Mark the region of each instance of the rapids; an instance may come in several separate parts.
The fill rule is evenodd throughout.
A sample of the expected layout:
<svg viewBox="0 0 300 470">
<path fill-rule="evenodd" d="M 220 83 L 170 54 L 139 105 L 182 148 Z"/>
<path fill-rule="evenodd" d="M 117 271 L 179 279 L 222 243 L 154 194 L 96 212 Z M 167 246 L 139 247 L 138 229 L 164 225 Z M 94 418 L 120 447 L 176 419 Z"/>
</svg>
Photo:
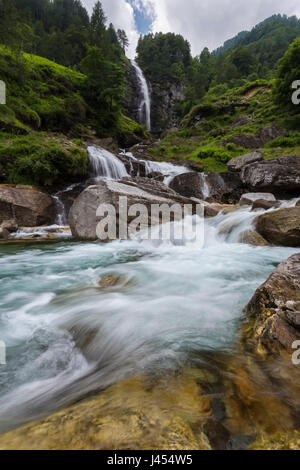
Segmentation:
<svg viewBox="0 0 300 470">
<path fill-rule="evenodd" d="M 235 212 L 206 220 L 204 246 L 197 240 L 179 246 L 167 241 L 158 245 L 151 242 L 138 240 L 118 241 L 109 244 L 64 242 L 53 245 L 9 245 L 0 247 L 0 339 L 7 345 L 7 366 L 0 366 L 0 431 L 2 432 L 66 406 L 94 391 L 103 389 L 125 377 L 140 372 L 155 374 L 171 372 L 190 365 L 205 352 L 217 353 L 232 350 L 244 308 L 258 286 L 263 282 L 279 263 L 298 250 L 276 247 L 255 247 L 238 243 L 240 232 L 251 227 L 254 214 L 246 207 Z M 99 288 L 99 279 L 110 274 L 119 276 L 122 284 L 111 288 Z"/>
</svg>

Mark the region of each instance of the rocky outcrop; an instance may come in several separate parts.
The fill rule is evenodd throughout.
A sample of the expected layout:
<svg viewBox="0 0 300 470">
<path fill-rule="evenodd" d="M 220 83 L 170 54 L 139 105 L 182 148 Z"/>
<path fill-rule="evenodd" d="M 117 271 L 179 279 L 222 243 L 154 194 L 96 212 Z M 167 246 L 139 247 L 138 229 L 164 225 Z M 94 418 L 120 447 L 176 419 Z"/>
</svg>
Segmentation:
<svg viewBox="0 0 300 470">
<path fill-rule="evenodd" d="M 257 199 L 252 205 L 252 211 L 254 211 L 258 209 L 262 209 L 267 210 L 274 208 L 280 208 L 281 204 L 279 201 L 269 201 L 262 199 Z"/>
<path fill-rule="evenodd" d="M 268 242 L 278 246 L 300 247 L 300 207 L 292 207 L 290 208 L 284 208 L 263 214 L 257 217 L 255 221 L 255 225 L 256 229 Z"/>
<path fill-rule="evenodd" d="M 129 117 L 137 122 L 139 121 L 139 109 L 140 103 L 142 98 L 140 89 L 140 85 L 138 81 L 137 75 L 135 69 L 129 61 L 125 65 L 125 74 L 126 88 L 124 108 L 125 115 Z"/>
<path fill-rule="evenodd" d="M 251 300 L 247 306 L 246 311 L 252 318 L 250 331 L 248 334 L 249 345 L 258 352 L 263 354 L 268 353 L 279 353 L 283 351 L 293 354 L 294 351 L 293 346 L 294 341 L 300 340 L 300 254 L 298 253 L 279 265 L 276 270 L 263 285 L 259 287 Z"/>
<path fill-rule="evenodd" d="M 260 200 L 276 203 L 276 199 L 273 194 L 269 193 L 246 193 L 241 197 L 240 202 L 239 201 L 240 206 L 247 205 L 252 205 L 255 201 Z"/>
<path fill-rule="evenodd" d="M 258 232 L 251 230 L 245 230 L 240 236 L 240 243 L 249 244 L 249 245 L 258 246 L 270 246 L 270 243 L 261 236 Z"/>
<path fill-rule="evenodd" d="M 239 171 L 245 166 L 249 164 L 255 163 L 263 160 L 263 155 L 259 152 L 252 152 L 232 159 L 227 163 L 228 169 L 231 171 Z"/>
<path fill-rule="evenodd" d="M 270 141 L 287 135 L 287 132 L 284 130 L 273 126 L 269 126 L 262 129 L 255 135 L 239 134 L 229 138 L 226 142 L 229 143 L 233 143 L 237 145 L 245 148 L 254 149 L 263 147 L 266 143 Z"/>
<path fill-rule="evenodd" d="M 0 185 L 0 224 L 5 221 L 13 219 L 17 225 L 22 226 L 29 227 L 40 225 L 50 225 L 54 220 L 54 211 L 53 202 L 50 196 L 46 193 L 40 190 L 30 186 L 24 186 Z"/>
<path fill-rule="evenodd" d="M 273 193 L 278 197 L 299 196 L 300 190 L 300 157 L 287 156 L 289 157 L 281 157 L 271 160 L 255 163 L 244 167 L 241 172 L 241 180 L 246 187 L 251 188 L 256 191 L 265 191 Z"/>
<path fill-rule="evenodd" d="M 175 376 L 168 379 L 168 390 L 163 382 L 154 385 L 150 383 L 143 377 L 134 377 L 126 379 L 110 387 L 95 397 L 88 399 L 56 413 L 46 418 L 0 436 L 0 449 L 37 450 L 104 450 L 111 449 L 126 450 L 130 449 L 141 450 L 210 450 L 212 447 L 209 439 L 203 430 L 204 425 L 209 421 L 213 425 L 209 398 L 203 394 L 201 387 L 197 382 L 197 370 L 194 376 L 179 377 Z"/>
<path fill-rule="evenodd" d="M 175 202 L 181 205 L 188 204 L 196 205 L 192 201 L 177 194 L 162 183 L 153 179 L 142 178 L 128 179 L 117 181 L 108 180 L 99 182 L 97 185 L 91 186 L 81 193 L 74 203 L 70 211 L 69 217 L 69 221 L 73 236 L 78 239 L 89 240 L 97 240 L 98 238 L 96 231 L 97 225 L 104 216 L 98 217 L 96 213 L 100 204 L 108 204 L 114 207 L 116 211 L 117 225 L 116 238 L 123 238 L 119 232 L 119 227 L 120 219 L 123 215 L 119 206 L 120 197 L 126 197 L 127 205 L 128 208 L 136 204 L 142 204 L 147 210 L 147 216 L 141 221 L 141 229 L 146 228 L 160 223 L 160 218 L 151 217 L 151 204 L 166 204 L 171 207 Z M 124 225 L 128 226 L 129 218 Z M 138 214 L 132 218 L 133 220 Z"/>
<path fill-rule="evenodd" d="M 180 115 L 178 112 L 178 106 L 183 103 L 185 89 L 183 84 L 167 83 L 162 84 L 164 85 L 152 84 L 151 103 L 151 111 L 152 133 L 158 136 L 166 130 L 178 127 L 181 119 Z"/>
<path fill-rule="evenodd" d="M 231 204 L 237 202 L 240 198 L 244 191 L 244 188 L 238 174 L 232 173 L 213 173 L 213 172 L 206 175 L 199 173 L 187 173 L 176 176 L 171 182 L 170 187 L 183 196 L 188 197 L 194 197 L 199 199 Z"/>
</svg>

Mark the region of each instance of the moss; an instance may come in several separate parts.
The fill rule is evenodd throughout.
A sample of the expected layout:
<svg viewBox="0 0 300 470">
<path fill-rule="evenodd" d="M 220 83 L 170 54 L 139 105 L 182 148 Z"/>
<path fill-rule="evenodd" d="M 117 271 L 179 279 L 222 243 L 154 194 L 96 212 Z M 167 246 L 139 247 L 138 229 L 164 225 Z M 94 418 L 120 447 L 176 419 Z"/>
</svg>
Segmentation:
<svg viewBox="0 0 300 470">
<path fill-rule="evenodd" d="M 67 181 L 73 181 L 81 179 L 87 175 L 88 159 L 86 152 L 81 148 L 61 137 L 57 136 L 51 136 L 41 133 L 35 133 L 25 136 L 17 136 L 2 133 L 0 136 L 0 179 L 2 183 L 48 186 L 63 184 Z"/>
</svg>

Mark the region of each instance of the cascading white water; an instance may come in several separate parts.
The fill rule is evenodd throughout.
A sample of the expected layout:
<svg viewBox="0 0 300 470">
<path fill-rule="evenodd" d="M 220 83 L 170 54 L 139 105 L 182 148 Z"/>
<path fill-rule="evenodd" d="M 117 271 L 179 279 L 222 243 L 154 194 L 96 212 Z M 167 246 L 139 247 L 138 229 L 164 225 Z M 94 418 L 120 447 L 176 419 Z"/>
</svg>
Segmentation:
<svg viewBox="0 0 300 470">
<path fill-rule="evenodd" d="M 202 188 L 203 200 L 205 200 L 209 198 L 210 194 L 210 190 L 209 186 L 207 182 L 207 175 L 204 173 L 200 173 L 200 174 L 202 181 Z"/>
<path fill-rule="evenodd" d="M 150 93 L 147 81 L 141 69 L 137 63 L 133 60 L 130 61 L 135 70 L 137 75 L 137 77 L 141 87 L 141 102 L 139 108 L 139 118 L 141 124 L 145 124 L 148 130 L 151 131 L 151 102 Z"/>
<path fill-rule="evenodd" d="M 89 157 L 90 164 L 91 170 L 91 176 L 97 178 L 101 177 L 111 179 L 120 179 L 124 177 L 128 177 L 129 175 L 123 162 L 110 152 L 100 147 L 90 146 L 87 150 Z"/>
<path fill-rule="evenodd" d="M 123 152 L 122 155 L 127 157 L 131 161 L 142 162 L 145 166 L 146 176 L 156 172 L 161 173 L 164 177 L 164 184 L 169 185 L 175 176 L 186 173 L 191 172 L 187 167 L 179 165 L 175 165 L 169 162 L 160 162 L 144 160 L 136 158 L 131 152 Z"/>
<path fill-rule="evenodd" d="M 64 244 L 50 250 L 46 247 L 15 248 L 12 256 L 10 247 L 2 247 L 1 260 L 2 281 L 0 285 L 0 321 L 1 339 L 6 342 L 9 368 L 0 368 L 1 395 L 0 400 L 0 433 L 74 402 L 94 391 L 104 388 L 128 375 L 148 371 L 167 373 L 189 362 L 204 350 L 219 351 L 234 344 L 238 319 L 255 290 L 274 270 L 274 266 L 298 250 L 281 247 L 256 247 L 238 243 L 240 232 L 251 227 L 253 220 L 260 212 L 251 212 L 250 206 L 226 215 L 221 214 L 205 221 L 204 247 L 197 241 L 177 246 L 171 241 L 158 245 L 151 241 L 131 240 L 106 244 Z M 99 279 L 111 274 L 121 277 L 122 283 L 117 289 L 99 289 Z"/>
</svg>

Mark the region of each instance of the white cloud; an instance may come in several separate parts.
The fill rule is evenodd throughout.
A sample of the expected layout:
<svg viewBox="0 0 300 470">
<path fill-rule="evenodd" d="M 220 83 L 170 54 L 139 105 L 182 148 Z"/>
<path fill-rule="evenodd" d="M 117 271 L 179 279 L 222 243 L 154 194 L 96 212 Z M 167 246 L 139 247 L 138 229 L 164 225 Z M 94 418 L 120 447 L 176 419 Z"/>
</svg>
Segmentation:
<svg viewBox="0 0 300 470">
<path fill-rule="evenodd" d="M 300 9 L 299 0 L 253 0 L 249 1 L 241 0 L 131 0 L 132 4 L 139 10 L 143 9 L 152 19 L 152 32 L 173 32 L 181 34 L 191 42 L 193 55 L 199 54 L 206 45 L 211 50 L 223 44 L 224 41 L 232 37 L 242 30 L 249 30 L 258 23 L 273 14 L 279 13 L 300 16 Z M 135 23 L 133 7 L 125 0 L 102 0 L 103 7 L 110 21 L 118 28 L 125 29 L 131 44 L 128 53 L 129 57 L 133 57 L 139 34 Z M 83 0 L 83 4 L 91 11 L 95 0 Z"/>
<path fill-rule="evenodd" d="M 136 45 L 139 38 L 139 34 L 136 27 L 134 16 L 134 11 L 132 6 L 124 0 L 102 0 L 101 2 L 106 15 L 108 18 L 108 23 L 112 22 L 116 29 L 123 29 L 126 31 L 130 44 L 127 53 L 128 57 L 134 58 L 135 54 Z M 91 14 L 93 7 L 97 0 L 82 0 L 82 4 L 86 7 L 89 13 Z"/>
<path fill-rule="evenodd" d="M 191 42 L 193 55 L 199 54 L 205 46 L 213 49 L 223 44 L 224 41 L 232 37 L 242 30 L 248 30 L 264 19 L 276 13 L 285 13 L 289 15 L 295 14 L 300 16 L 299 0 L 252 0 L 248 2 L 244 0 L 142 0 L 146 4 L 151 3 L 155 12 L 155 16 L 152 27 L 153 32 L 166 32 L 170 31 L 181 34 Z"/>
</svg>

